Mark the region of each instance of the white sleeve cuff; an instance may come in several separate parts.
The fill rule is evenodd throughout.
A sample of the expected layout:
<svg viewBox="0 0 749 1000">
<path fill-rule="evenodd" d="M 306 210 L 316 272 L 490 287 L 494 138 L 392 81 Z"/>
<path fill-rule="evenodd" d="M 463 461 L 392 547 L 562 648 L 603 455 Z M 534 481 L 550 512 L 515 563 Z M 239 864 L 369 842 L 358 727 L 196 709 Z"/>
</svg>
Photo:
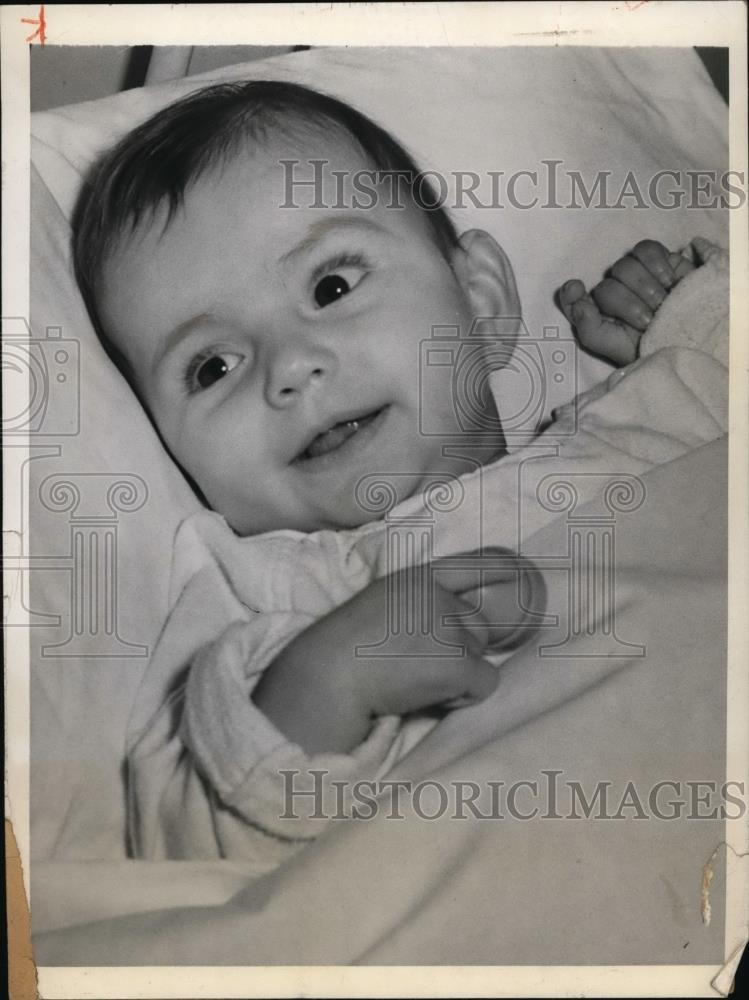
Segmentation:
<svg viewBox="0 0 749 1000">
<path fill-rule="evenodd" d="M 350 754 L 306 754 L 301 747 L 289 742 L 252 701 L 250 696 L 263 671 L 281 650 L 314 619 L 291 612 L 266 613 L 260 618 L 231 625 L 219 639 L 203 648 L 193 660 L 186 688 L 180 737 L 192 755 L 196 767 L 224 805 L 264 832 L 285 840 L 303 840 L 316 836 L 325 824 L 324 817 L 341 813 L 341 804 L 350 800 L 351 789 L 336 789 L 333 783 L 375 779 L 396 753 L 402 721 L 396 715 L 377 719 L 366 739 Z"/>
</svg>

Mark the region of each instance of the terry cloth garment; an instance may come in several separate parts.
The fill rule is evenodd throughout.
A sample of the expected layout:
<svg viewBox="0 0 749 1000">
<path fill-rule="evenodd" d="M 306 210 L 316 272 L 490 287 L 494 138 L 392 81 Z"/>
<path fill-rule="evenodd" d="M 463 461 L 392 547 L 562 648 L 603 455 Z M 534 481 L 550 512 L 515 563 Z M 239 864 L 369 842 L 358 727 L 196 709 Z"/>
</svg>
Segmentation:
<svg viewBox="0 0 749 1000">
<path fill-rule="evenodd" d="M 258 873 L 272 869 L 321 832 L 327 822 L 319 816 L 338 810 L 331 781 L 381 777 L 435 722 L 379 718 L 365 741 L 351 754 L 308 755 L 288 741 L 250 701 L 252 689 L 278 652 L 309 625 L 393 569 L 391 538 L 401 525 L 428 524 L 429 543 L 414 562 L 496 546 L 517 551 L 539 530 L 561 515 L 552 485 L 574 478 L 578 505 L 602 495 L 614 480 L 632 485 L 636 477 L 722 436 L 727 428 L 727 358 L 728 270 L 726 253 L 701 241 L 696 247 L 704 264 L 682 280 L 665 301 L 642 340 L 639 359 L 558 412 L 547 430 L 522 449 L 447 484 L 448 493 L 427 490 L 394 507 L 383 519 L 353 530 L 310 533 L 283 531 L 239 539 L 218 514 L 204 511 L 183 523 L 176 538 L 172 585 L 172 611 L 156 648 L 134 708 L 128 739 L 128 802 L 131 853 L 144 859 L 227 858 L 246 860 Z M 319 798 L 294 799 L 296 819 L 283 818 L 288 787 L 280 771 L 295 770 L 294 789 L 303 788 L 313 769 L 328 772 Z M 501 379 L 495 397 L 502 416 Z M 695 350 L 704 330 L 706 351 Z"/>
<path fill-rule="evenodd" d="M 641 356 L 649 355 L 664 347 L 677 344 L 684 347 L 690 347 L 711 354 L 728 368 L 729 360 L 727 325 L 728 321 L 727 306 L 729 290 L 730 262 L 728 253 L 704 238 L 696 237 L 690 245 L 691 259 L 699 268 L 685 277 L 673 291 L 669 308 L 660 311 L 641 344 Z"/>
</svg>

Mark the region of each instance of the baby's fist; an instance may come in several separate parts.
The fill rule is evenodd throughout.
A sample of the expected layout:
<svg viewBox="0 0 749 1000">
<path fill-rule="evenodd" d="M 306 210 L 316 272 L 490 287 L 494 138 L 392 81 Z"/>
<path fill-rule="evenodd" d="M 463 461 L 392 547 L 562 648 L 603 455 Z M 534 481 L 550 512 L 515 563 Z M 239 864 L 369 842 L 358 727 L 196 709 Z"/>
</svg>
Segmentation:
<svg viewBox="0 0 749 1000">
<path fill-rule="evenodd" d="M 581 345 L 590 351 L 619 365 L 627 365 L 636 359 L 640 340 L 656 312 L 670 291 L 694 266 L 678 253 L 669 253 L 668 249 L 656 241 L 644 240 L 637 244 L 631 253 L 619 259 L 612 267 L 605 278 L 589 294 L 580 280 L 567 281 L 560 291 L 559 299 L 562 310 L 575 331 Z"/>
</svg>

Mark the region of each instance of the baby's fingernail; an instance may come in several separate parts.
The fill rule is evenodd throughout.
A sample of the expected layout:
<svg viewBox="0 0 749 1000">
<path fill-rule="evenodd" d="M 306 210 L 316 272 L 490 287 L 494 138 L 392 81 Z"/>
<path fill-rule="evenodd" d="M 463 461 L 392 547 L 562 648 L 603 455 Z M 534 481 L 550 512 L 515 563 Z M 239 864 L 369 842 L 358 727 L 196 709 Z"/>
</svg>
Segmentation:
<svg viewBox="0 0 749 1000">
<path fill-rule="evenodd" d="M 675 283 L 675 277 L 672 271 L 664 269 L 658 271 L 658 278 L 661 284 L 667 289 L 672 288 Z"/>
</svg>

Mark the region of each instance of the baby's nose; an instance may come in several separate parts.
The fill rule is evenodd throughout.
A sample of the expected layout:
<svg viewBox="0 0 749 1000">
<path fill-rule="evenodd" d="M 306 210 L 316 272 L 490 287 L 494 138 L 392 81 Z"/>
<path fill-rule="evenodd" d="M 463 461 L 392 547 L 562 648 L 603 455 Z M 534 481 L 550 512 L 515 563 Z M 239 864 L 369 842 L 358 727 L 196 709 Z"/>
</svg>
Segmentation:
<svg viewBox="0 0 749 1000">
<path fill-rule="evenodd" d="M 266 397 L 268 404 L 279 409 L 292 405 L 307 391 L 324 381 L 332 366 L 330 362 L 320 357 L 314 357 L 304 354 L 278 358 L 269 372 L 266 385 Z"/>
</svg>

